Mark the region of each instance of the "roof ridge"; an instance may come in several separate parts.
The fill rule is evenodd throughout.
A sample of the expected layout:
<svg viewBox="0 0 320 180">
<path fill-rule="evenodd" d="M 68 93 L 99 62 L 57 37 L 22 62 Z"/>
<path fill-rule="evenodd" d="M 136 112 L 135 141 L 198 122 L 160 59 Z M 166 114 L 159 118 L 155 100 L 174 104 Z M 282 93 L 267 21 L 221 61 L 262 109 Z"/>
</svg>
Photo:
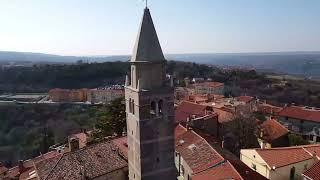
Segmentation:
<svg viewBox="0 0 320 180">
<path fill-rule="evenodd" d="M 229 160 L 227 160 L 227 164 L 228 162 L 229 164 L 234 171 L 239 175 L 242 180 L 244 180 L 244 179 L 238 171 Z"/>
<path fill-rule="evenodd" d="M 296 149 L 308 147 L 315 147 L 319 146 L 320 148 L 320 144 L 315 144 L 311 145 L 304 145 L 294 146 L 284 147 L 268 148 L 267 149 L 255 148 L 255 150 L 261 151 L 276 150 L 281 150 L 292 149 Z M 250 150 L 252 149 L 247 149 Z"/>
<path fill-rule="evenodd" d="M 49 176 L 53 171 L 56 167 L 62 158 L 63 156 L 64 158 L 65 153 L 63 153 L 59 159 L 55 164 L 53 168 L 51 168 L 51 169 L 47 176 L 45 176 L 44 180 L 48 180 L 47 179 Z"/>
</svg>

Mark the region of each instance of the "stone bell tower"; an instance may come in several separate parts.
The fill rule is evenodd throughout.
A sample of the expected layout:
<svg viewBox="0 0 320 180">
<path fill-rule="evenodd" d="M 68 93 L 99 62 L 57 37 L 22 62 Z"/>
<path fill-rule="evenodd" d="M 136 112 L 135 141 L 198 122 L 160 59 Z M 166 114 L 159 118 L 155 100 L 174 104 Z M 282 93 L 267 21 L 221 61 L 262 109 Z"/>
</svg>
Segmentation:
<svg viewBox="0 0 320 180">
<path fill-rule="evenodd" d="M 156 32 L 149 9 L 145 8 L 143 17 L 136 42 L 131 60 L 131 75 L 126 77 L 125 91 L 127 122 L 128 148 L 129 147 L 128 157 L 129 171 L 129 180 L 172 180 L 176 179 L 176 170 L 174 162 L 174 111 L 173 88 L 170 84 L 170 79 L 166 79 L 166 73 L 165 69 L 166 63 Z"/>
</svg>

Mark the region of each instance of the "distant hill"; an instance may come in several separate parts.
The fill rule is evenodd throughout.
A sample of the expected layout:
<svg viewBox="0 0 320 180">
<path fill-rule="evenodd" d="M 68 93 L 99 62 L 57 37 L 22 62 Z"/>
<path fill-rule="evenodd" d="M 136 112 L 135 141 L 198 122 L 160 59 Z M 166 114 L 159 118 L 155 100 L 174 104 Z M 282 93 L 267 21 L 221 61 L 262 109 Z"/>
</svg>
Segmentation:
<svg viewBox="0 0 320 180">
<path fill-rule="evenodd" d="M 320 78 L 320 52 L 279 52 L 277 53 L 241 53 L 219 54 L 185 54 L 171 55 L 167 56 L 167 58 L 180 61 L 179 60 L 195 62 L 199 63 L 210 64 L 223 67 L 232 67 L 253 68 L 262 71 L 266 71 L 280 73 L 299 75 L 303 75 L 308 77 L 312 76 Z"/>
<path fill-rule="evenodd" d="M 98 62 L 117 61 L 126 61 L 130 58 L 127 56 L 89 56 L 85 57 L 77 56 L 64 56 L 48 54 L 41 53 L 23 52 L 0 51 L 0 62 L 32 62 L 37 63 L 41 62 L 56 63 L 73 63 L 78 61 L 79 60 L 87 61 L 92 62 Z"/>
<path fill-rule="evenodd" d="M 320 78 L 320 51 L 318 52 L 280 52 L 258 53 L 226 53 L 204 54 L 169 54 L 165 56 L 169 60 L 192 62 L 206 64 L 210 64 L 223 67 L 232 67 L 253 68 L 262 71 L 290 74 L 308 76 Z M 119 56 L 63 56 L 39 53 L 19 52 L 14 52 L 0 51 L 0 63 L 6 61 L 15 61 L 13 62 L 27 61 L 37 63 L 43 62 L 54 63 L 74 63 L 79 60 L 91 62 L 127 61 L 131 58 L 127 55 Z"/>
</svg>

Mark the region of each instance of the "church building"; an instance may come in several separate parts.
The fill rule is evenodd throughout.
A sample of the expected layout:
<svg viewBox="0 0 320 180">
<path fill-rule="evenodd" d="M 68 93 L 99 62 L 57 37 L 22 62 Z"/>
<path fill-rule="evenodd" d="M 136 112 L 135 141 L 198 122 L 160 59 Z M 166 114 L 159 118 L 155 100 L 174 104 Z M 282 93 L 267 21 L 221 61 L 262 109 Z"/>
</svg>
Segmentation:
<svg viewBox="0 0 320 180">
<path fill-rule="evenodd" d="M 149 9 L 147 7 L 145 10 L 130 63 L 131 63 L 131 75 L 126 77 L 125 91 L 127 122 L 128 147 L 129 149 L 128 154 L 129 180 L 172 180 L 176 179 L 176 170 L 174 160 L 174 89 L 170 83 L 170 79 L 166 78 L 166 61 L 161 48 L 153 22 Z"/>
</svg>

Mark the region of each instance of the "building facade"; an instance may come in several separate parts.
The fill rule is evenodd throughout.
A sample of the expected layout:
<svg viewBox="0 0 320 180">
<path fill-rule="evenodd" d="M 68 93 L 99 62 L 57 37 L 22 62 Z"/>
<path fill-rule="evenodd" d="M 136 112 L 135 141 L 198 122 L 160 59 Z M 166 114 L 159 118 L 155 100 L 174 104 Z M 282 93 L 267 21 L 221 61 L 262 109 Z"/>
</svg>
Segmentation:
<svg viewBox="0 0 320 180">
<path fill-rule="evenodd" d="M 119 98 L 124 97 L 124 91 L 120 89 L 119 90 L 109 89 L 93 89 L 89 91 L 88 90 L 87 101 L 94 104 L 98 103 L 107 104 L 114 100 L 115 99 Z"/>
<path fill-rule="evenodd" d="M 176 179 L 176 170 L 174 162 L 174 89 L 170 85 L 170 80 L 166 79 L 165 67 L 166 63 L 152 20 L 149 9 L 145 8 L 143 17 L 133 54 L 131 60 L 131 72 L 130 79 L 127 75 L 125 87 L 126 110 L 127 116 L 128 154 L 129 176 L 129 180 L 159 180 L 161 179 L 172 180 Z"/>
<path fill-rule="evenodd" d="M 87 101 L 87 95 L 89 90 L 87 89 L 76 89 L 72 90 L 66 89 L 60 89 L 56 88 L 58 89 L 53 89 L 49 91 L 49 98 L 54 102 L 83 102 Z"/>
<path fill-rule="evenodd" d="M 224 85 L 223 83 L 215 82 L 205 82 L 201 83 L 198 83 L 194 84 L 195 89 L 195 93 L 200 94 L 216 94 L 223 95 L 224 93 Z"/>
</svg>

